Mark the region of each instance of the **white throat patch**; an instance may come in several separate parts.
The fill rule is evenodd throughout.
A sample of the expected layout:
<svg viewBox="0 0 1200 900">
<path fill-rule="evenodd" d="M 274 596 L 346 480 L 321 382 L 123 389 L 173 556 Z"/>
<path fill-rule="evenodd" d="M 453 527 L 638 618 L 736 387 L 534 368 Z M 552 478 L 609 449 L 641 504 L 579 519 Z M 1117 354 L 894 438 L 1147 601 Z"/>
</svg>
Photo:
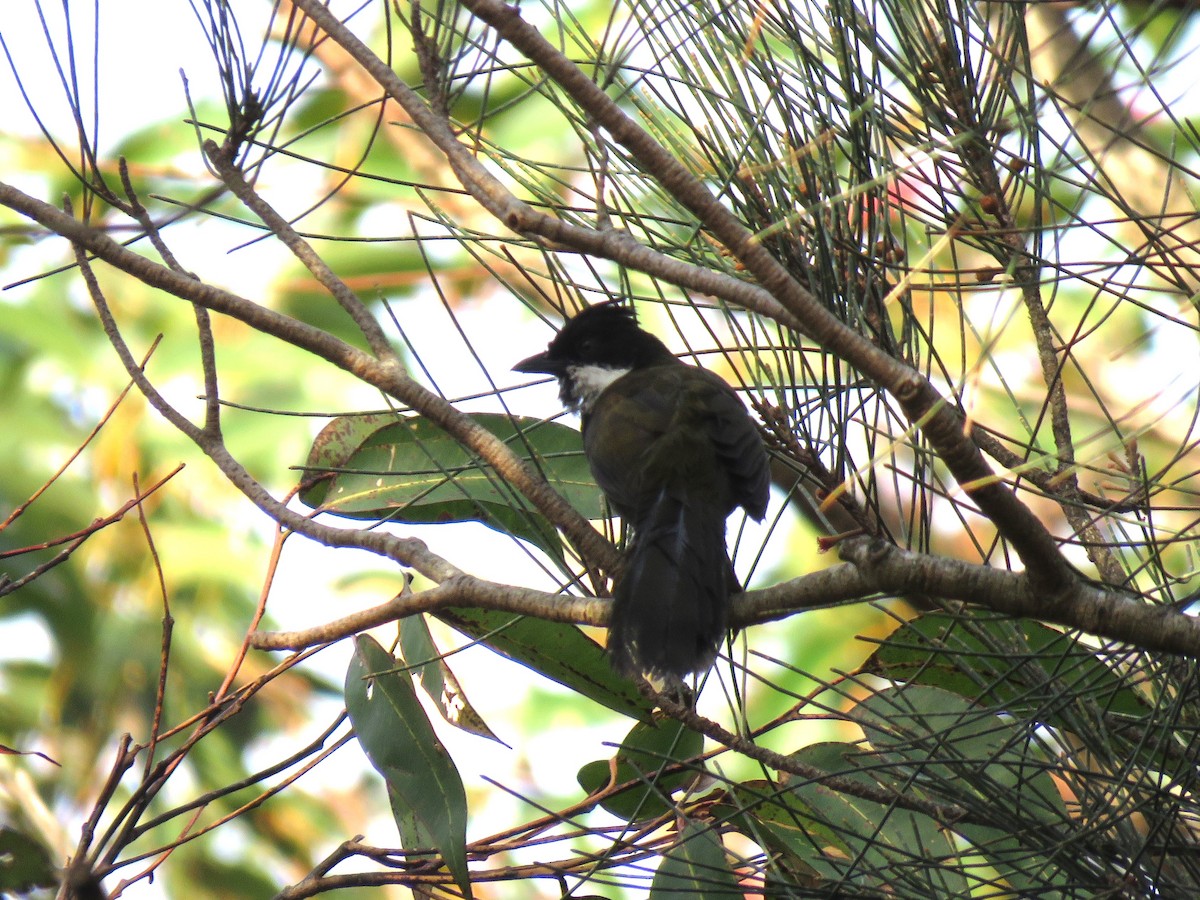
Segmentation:
<svg viewBox="0 0 1200 900">
<path fill-rule="evenodd" d="M 567 376 L 573 388 L 573 408 L 582 413 L 588 413 L 603 391 L 618 379 L 630 372 L 632 368 L 611 368 L 588 364 L 567 367 Z"/>
</svg>

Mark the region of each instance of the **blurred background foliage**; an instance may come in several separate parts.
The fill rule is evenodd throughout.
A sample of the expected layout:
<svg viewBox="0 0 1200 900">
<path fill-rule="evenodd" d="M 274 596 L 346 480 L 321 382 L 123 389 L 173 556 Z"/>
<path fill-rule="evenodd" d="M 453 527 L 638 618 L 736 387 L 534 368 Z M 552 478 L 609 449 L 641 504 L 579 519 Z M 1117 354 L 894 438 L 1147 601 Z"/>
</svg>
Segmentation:
<svg viewBox="0 0 1200 900">
<path fill-rule="evenodd" d="M 592 1 L 522 9 L 697 173 L 722 186 L 731 209 L 843 318 L 928 374 L 998 438 L 1007 470 L 1080 567 L 1100 578 L 1085 549 L 1099 535 L 1149 602 L 1186 605 L 1196 590 L 1196 314 L 1194 9 L 1182 3 L 1051 4 L 1018 18 L 998 4 L 615 4 Z M 140 789 L 136 776 L 105 786 L 123 733 L 144 744 L 158 719 L 167 730 L 158 757 L 184 746 L 228 674 L 247 702 L 189 749 L 106 879 L 130 896 L 273 897 L 358 833 L 380 847 L 397 844 L 386 789 L 346 734 L 342 679 L 351 649 L 335 645 L 268 676 L 281 659 L 240 649 L 263 592 L 272 591 L 263 627 L 300 627 L 383 601 L 405 586 L 373 558 L 328 552 L 292 536 L 275 564 L 276 530 L 189 442 L 130 391 L 63 244 L 0 208 L 0 465 L 0 517 L 5 583 L 29 577 L 87 529 L 169 475 L 165 485 L 0 602 L 0 745 L 36 755 L 0 755 L 0 825 L 44 848 L 47 858 L 0 886 L 52 896 L 51 870 L 71 857 L 92 811 L 102 832 Z M 1194 784 L 1195 681 L 1192 664 L 988 617 L 940 619 L 890 601 L 812 612 L 751 630 L 745 661 L 756 677 L 714 679 L 700 709 L 763 747 L 856 779 L 872 766 L 915 793 L 969 806 L 1017 792 L 1021 766 L 1040 766 L 1012 828 L 1046 828 L 1037 850 L 970 820 L 956 837 L 926 818 L 806 784 L 791 794 L 758 760 L 725 752 L 714 763 L 729 789 L 704 812 L 731 825 L 739 875 L 787 896 L 1100 896 L 1146 896 L 1151 871 L 1171 886 L 1195 884 L 1196 861 L 1166 859 L 1161 834 L 1195 849 L 1195 804 L 1162 805 Z M 417 377 L 472 411 L 554 414 L 549 386 L 508 397 L 508 367 L 550 336 L 531 312 L 625 292 L 640 299 L 646 325 L 731 379 L 754 386 L 897 545 L 1005 567 L 1007 552 L 885 400 L 817 348 L 751 316 L 693 312 L 675 289 L 506 234 L 459 186 L 435 149 L 331 41 L 309 49 L 265 3 L 236 8 L 252 58 L 258 33 L 285 88 L 257 187 L 297 221 L 330 266 L 383 321 Z M 137 190 L 188 270 L 363 347 L 352 321 L 205 170 L 196 135 L 220 138 L 227 112 L 204 42 L 221 4 L 167 5 L 194 109 L 165 58 L 75 94 L 98 175 L 116 185 L 121 157 Z M 449 53 L 447 105 L 521 195 L 569 220 L 592 224 L 599 192 L 613 224 L 679 258 L 733 274 L 737 268 L 666 192 L 594 133 L 558 91 L 493 45 L 460 7 L 437 3 L 431 13 Z M 585 799 L 574 773 L 607 760 L 625 740 L 622 766 L 638 765 L 632 721 L 476 646 L 448 657 L 475 712 L 508 747 L 443 723 L 434 691 L 422 702 L 463 777 L 473 841 Z M 219 316 L 214 321 L 228 447 L 277 497 L 294 488 L 316 433 L 335 415 L 389 407 L 377 393 L 301 351 Z M 0 169 L 47 203 L 66 195 L 119 241 L 139 234 L 128 218 L 79 185 L 80 144 L 47 60 L 19 53 L 22 42 L 50 53 L 32 15 L 1 27 L 17 79 L 54 139 L 30 128 L 0 133 Z M 154 383 L 195 420 L 203 414 L 193 311 L 136 280 L 100 266 L 99 278 Z M 1026 313 L 1006 286 L 1024 263 L 995 225 L 995 203 L 959 150 L 986 135 L 1008 208 L 1038 266 L 1063 368 L 1047 383 Z M 570 574 L 476 525 L 397 529 L 497 580 L 558 589 Z M 642 896 L 652 882 L 651 859 L 606 874 L 613 840 L 646 810 L 624 802 L 567 822 L 562 851 L 602 860 L 571 885 L 584 894 Z M 814 524 L 779 502 L 779 518 L 745 536 L 738 563 L 765 586 L 823 567 Z M 1088 533 L 1055 496 L 1048 391 L 1065 390 L 1082 491 L 1116 499 L 1144 486 L 1154 504 L 1101 512 L 1079 501 Z M 376 3 L 351 21 L 406 82 L 423 81 L 409 34 Z M 947 126 L 953 68 L 939 53 L 966 59 L 978 134 Z M 560 896 L 565 880 L 475 883 L 476 897 Z M 114 19 L 75 53 L 81 77 L 95 52 L 107 77 Z M 489 866 L 539 860 L 533 840 L 494 850 Z M 66 27 L 40 5 L 58 58 L 67 59 Z M 1093 859 L 1078 841 L 1091 828 L 1116 862 Z M 441 652 L 466 640 L 436 621 L 429 627 Z M 673 872 L 714 864 L 699 841 Z M 165 605 L 174 623 L 159 704 Z M 220 821 L 220 827 L 159 857 L 172 840 Z M 88 13 L 72 13 L 74 38 L 89 34 Z M 224 823 L 273 784 L 284 789 Z M 398 889 L 358 887 L 340 895 L 375 896 Z"/>
</svg>

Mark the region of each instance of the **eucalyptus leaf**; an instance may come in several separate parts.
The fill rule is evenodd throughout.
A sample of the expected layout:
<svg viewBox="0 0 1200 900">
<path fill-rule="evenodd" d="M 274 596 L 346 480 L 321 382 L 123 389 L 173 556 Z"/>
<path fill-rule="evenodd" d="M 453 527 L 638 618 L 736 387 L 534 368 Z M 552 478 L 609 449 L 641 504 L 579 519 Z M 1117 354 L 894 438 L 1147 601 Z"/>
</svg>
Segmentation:
<svg viewBox="0 0 1200 900">
<path fill-rule="evenodd" d="M 651 885 L 650 900 L 726 900 L 741 895 L 735 875 L 730 867 L 719 835 L 712 825 L 688 820 L 678 834 L 675 844 L 664 855 Z"/>
<path fill-rule="evenodd" d="M 1151 712 L 1146 696 L 1091 648 L 1069 634 L 1035 621 L 975 616 L 969 621 L 941 613 L 928 613 L 902 625 L 877 649 L 863 669 L 897 682 L 920 682 L 1020 714 L 1031 715 L 1046 723 L 1070 727 L 1062 705 L 1063 697 L 1073 698 L 1072 703 L 1087 702 L 1097 709 L 1141 720 Z"/>
<path fill-rule="evenodd" d="M 969 896 L 971 880 L 960 858 L 955 836 L 940 823 L 920 813 L 893 808 L 834 789 L 818 781 L 791 778 L 778 785 L 762 780 L 732 786 L 727 800 L 713 809 L 778 858 L 783 869 L 807 881 L 883 889 L 905 888 L 900 894 L 939 897 Z M 863 762 L 863 753 L 855 744 L 828 742 L 808 746 L 791 755 L 796 761 L 877 789 L 878 785 Z"/>
<path fill-rule="evenodd" d="M 329 423 L 316 437 L 306 462 L 300 500 L 310 506 L 344 518 L 425 523 L 476 521 L 534 544 L 559 558 L 562 546 L 552 525 L 511 489 L 494 469 L 431 422 L 421 416 L 369 415 L 340 417 Z M 496 414 L 477 414 L 471 418 L 510 446 L 516 455 L 538 467 L 553 487 L 584 516 L 595 519 L 605 515 L 600 492 L 591 476 L 578 432 L 560 424 Z"/>
<path fill-rule="evenodd" d="M 631 681 L 615 673 L 605 656 L 604 649 L 576 626 L 489 610 L 454 607 L 435 611 L 434 616 L 504 656 L 618 713 L 646 722 L 652 722 L 653 705 L 643 697 Z"/>
<path fill-rule="evenodd" d="M 472 895 L 465 848 L 467 805 L 463 784 L 454 763 L 439 741 L 425 714 L 407 671 L 398 671 L 396 659 L 368 635 L 355 637 L 355 651 L 347 673 L 345 693 L 347 710 L 359 742 L 373 766 L 386 780 L 404 847 L 418 849 L 432 847 L 439 851 L 458 887 L 468 898 Z"/>
<path fill-rule="evenodd" d="M 908 779 L 958 803 L 974 798 L 1010 810 L 1026 819 L 1031 817 L 1050 827 L 1066 823 L 1069 814 L 1050 774 L 1056 764 L 1025 722 L 973 704 L 956 694 L 926 685 L 909 684 L 882 689 L 863 699 L 851 712 L 875 751 L 870 760 L 889 767 L 895 780 Z"/>
<path fill-rule="evenodd" d="M 1058 859 L 1039 851 L 1041 845 L 1030 828 L 1063 828 L 1071 816 L 1051 774 L 1056 764 L 1022 720 L 989 710 L 948 691 L 926 685 L 908 684 L 883 689 L 869 696 L 856 706 L 852 715 L 861 725 L 874 751 L 858 755 L 859 765 L 887 770 L 892 780 L 959 804 L 990 809 L 997 821 L 1026 822 L 1028 834 L 966 822 L 958 827 L 990 869 L 1000 873 L 1011 885 L 1054 897 L 1071 882 Z"/>
<path fill-rule="evenodd" d="M 52 863 L 48 852 L 39 842 L 25 833 L 8 826 L 0 826 L 0 894 L 15 893 L 25 893 L 39 887 L 50 887 L 58 881 L 59 870 Z"/>
<path fill-rule="evenodd" d="M 402 654 L 409 669 L 419 674 L 423 690 L 432 699 L 446 721 L 463 730 L 508 746 L 497 737 L 467 698 L 464 690 L 458 679 L 438 650 L 429 631 L 424 614 L 414 614 L 400 620 L 400 645 Z"/>
<path fill-rule="evenodd" d="M 660 774 L 664 768 L 674 763 L 686 762 L 700 755 L 703 748 L 703 736 L 672 719 L 656 723 L 637 722 L 626 736 L 615 756 L 615 783 L 639 782 L 630 788 L 606 798 L 600 805 L 609 813 L 628 820 L 655 818 L 673 809 L 669 794 L 695 779 L 697 773 L 690 768 L 671 774 Z M 577 781 L 589 796 L 607 786 L 614 772 L 609 759 L 588 762 L 577 772 Z"/>
</svg>

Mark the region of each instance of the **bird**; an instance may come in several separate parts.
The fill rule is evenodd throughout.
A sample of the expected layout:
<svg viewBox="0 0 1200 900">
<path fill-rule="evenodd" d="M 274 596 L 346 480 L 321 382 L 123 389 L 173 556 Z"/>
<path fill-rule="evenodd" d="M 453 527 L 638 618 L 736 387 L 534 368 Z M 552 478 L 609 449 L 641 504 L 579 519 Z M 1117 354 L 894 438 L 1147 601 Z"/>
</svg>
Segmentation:
<svg viewBox="0 0 1200 900">
<path fill-rule="evenodd" d="M 552 375 L 558 380 L 560 400 L 580 416 L 584 453 L 596 483 L 629 531 L 623 567 L 614 584 L 607 651 L 612 666 L 619 674 L 672 684 L 708 672 L 728 631 L 731 597 L 741 590 L 726 548 L 726 519 L 738 507 L 759 522 L 765 517 L 769 499 L 770 479 L 767 451 L 752 416 L 727 382 L 715 373 L 680 361 L 659 338 L 639 327 L 634 310 L 617 299 L 587 306 L 567 321 L 545 350 L 516 364 L 514 372 Z"/>
</svg>

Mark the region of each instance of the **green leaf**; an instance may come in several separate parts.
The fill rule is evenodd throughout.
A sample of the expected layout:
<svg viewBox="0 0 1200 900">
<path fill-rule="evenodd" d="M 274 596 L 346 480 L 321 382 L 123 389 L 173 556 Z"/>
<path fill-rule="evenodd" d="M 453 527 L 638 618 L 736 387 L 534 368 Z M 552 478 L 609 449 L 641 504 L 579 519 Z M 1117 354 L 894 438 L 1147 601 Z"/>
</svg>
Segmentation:
<svg viewBox="0 0 1200 900">
<path fill-rule="evenodd" d="M 1077 885 L 1073 885 L 1073 879 L 1054 858 L 1050 847 L 1044 852 L 1038 852 L 1013 833 L 963 822 L 957 829 L 974 847 L 986 866 L 979 867 L 984 871 L 989 869 L 1002 878 L 1011 889 L 1002 896 L 1044 898 L 1048 900 L 1066 900 L 1077 896 Z"/>
<path fill-rule="evenodd" d="M 972 793 L 980 801 L 1007 806 L 1023 819 L 1036 819 L 1039 824 L 1060 825 L 1068 820 L 1068 812 L 1048 770 L 1050 762 L 1024 722 L 980 708 L 956 694 L 925 685 L 909 684 L 876 691 L 860 702 L 851 713 L 875 751 L 874 758 L 892 768 L 889 778 L 901 784 L 908 776 L 957 802 L 966 802 Z"/>
<path fill-rule="evenodd" d="M 848 856 L 840 861 L 824 855 L 813 867 L 830 878 L 874 879 L 879 888 L 904 885 L 910 894 L 924 894 L 934 897 L 969 897 L 970 873 L 965 870 L 955 835 L 935 820 L 918 812 L 895 809 L 817 784 L 801 783 L 795 787 L 815 818 L 844 839 Z M 873 788 L 881 784 L 868 767 L 875 757 L 867 756 L 856 745 L 829 742 L 808 746 L 795 755 L 798 760 Z M 900 780 L 888 778 L 885 785 L 914 796 L 923 796 L 922 792 Z"/>
<path fill-rule="evenodd" d="M 493 740 L 508 746 L 496 736 L 467 698 L 461 684 L 438 650 L 427 627 L 427 620 L 423 614 L 405 616 L 400 622 L 400 644 L 403 657 L 410 670 L 418 674 L 424 691 L 432 699 L 447 722 L 470 733 Z"/>
<path fill-rule="evenodd" d="M 600 805 L 609 812 L 627 820 L 654 818 L 674 809 L 668 797 L 672 792 L 695 779 L 697 771 L 690 769 L 668 775 L 660 775 L 663 769 L 674 763 L 685 762 L 699 756 L 703 748 L 703 736 L 672 719 L 653 724 L 638 722 L 626 736 L 616 755 L 616 783 L 640 782 L 633 787 L 605 799 Z M 610 760 L 595 760 L 584 765 L 577 774 L 577 780 L 588 795 L 592 794 L 608 785 L 612 774 Z"/>
<path fill-rule="evenodd" d="M 727 803 L 717 804 L 713 810 L 779 859 L 781 869 L 796 877 L 834 885 L 853 885 L 856 889 L 875 888 L 908 896 L 953 897 L 970 896 L 971 877 L 964 869 L 955 836 L 927 815 L 887 806 L 836 790 L 822 783 L 793 778 L 781 785 L 761 780 L 737 785 L 730 789 Z M 791 756 L 796 761 L 861 783 L 865 787 L 879 787 L 863 764 L 863 753 L 853 744 L 830 742 L 807 746 Z"/>
<path fill-rule="evenodd" d="M 867 732 L 883 759 L 984 800 L 989 807 L 1002 806 L 1008 819 L 1025 822 L 1029 829 L 1066 823 L 1070 816 L 1047 768 L 1054 763 L 1034 739 L 1037 729 L 1049 726 L 1070 733 L 1084 722 L 1090 730 L 1096 713 L 1126 721 L 1146 722 L 1152 710 L 1143 692 L 1115 666 L 1071 635 L 1034 621 L 973 616 L 968 620 L 932 612 L 911 621 L 887 638 L 863 669 L 903 684 L 862 707 Z M 1069 896 L 1070 876 L 1017 830 L 962 823 L 956 828 L 1016 893 Z M 1152 767 L 1163 758 L 1158 739 L 1143 731 L 1143 738 L 1128 749 L 1130 757 L 1146 760 Z"/>
<path fill-rule="evenodd" d="M 51 887 L 58 882 L 58 869 L 51 862 L 49 855 L 42 845 L 24 833 L 7 826 L 0 826 L 0 893 L 26 893 L 38 887 Z"/>
<path fill-rule="evenodd" d="M 965 805 L 981 804 L 992 809 L 997 819 L 1025 825 L 1014 831 L 1032 834 L 1042 827 L 1059 828 L 1070 822 L 1070 815 L 1050 773 L 1054 763 L 1031 737 L 1026 724 L 1009 716 L 1001 717 L 950 692 L 916 683 L 881 690 L 864 699 L 852 712 L 876 752 L 859 755 L 860 764 L 886 768 L 895 784 L 921 785 L 936 796 Z M 964 823 L 959 829 L 992 866 L 1015 886 L 1067 886 L 1068 878 L 1059 864 L 1038 852 L 1038 845 L 1015 839 L 1014 833 Z"/>
<path fill-rule="evenodd" d="M 1001 811 L 1007 821 L 1025 822 L 1029 828 L 1063 826 L 1071 817 L 1050 773 L 1052 763 L 1031 737 L 1024 722 L 979 708 L 955 694 L 922 684 L 908 684 L 878 691 L 859 703 L 852 713 L 876 752 L 871 758 L 888 765 L 896 782 L 908 777 L 959 803 L 983 802 Z"/>
<path fill-rule="evenodd" d="M 927 613 L 907 623 L 891 635 L 864 665 L 863 670 L 897 682 L 917 682 L 937 687 L 1019 714 L 1036 717 L 1043 722 L 1070 728 L 1072 724 L 1064 718 L 1062 700 L 1071 696 L 1105 711 L 1143 719 L 1151 711 L 1145 697 L 1092 649 L 1068 634 L 1032 620 L 972 618 L 970 622 L 941 613 Z"/>
<path fill-rule="evenodd" d="M 459 608 L 449 608 L 432 612 L 435 617 L 504 656 L 618 713 L 646 722 L 652 722 L 653 705 L 642 696 L 631 680 L 616 674 L 607 660 L 603 648 L 576 626 L 552 622 L 490 610 Z"/>
<path fill-rule="evenodd" d="M 830 847 L 844 856 L 848 855 L 848 846 L 836 830 L 818 818 L 793 786 L 782 787 L 767 780 L 754 780 L 730 786 L 725 801 L 713 805 L 713 814 L 727 821 L 748 837 L 775 855 L 787 855 L 794 868 L 806 868 Z"/>
<path fill-rule="evenodd" d="M 364 753 L 387 782 L 403 844 L 406 848 L 435 847 L 441 854 L 458 886 L 468 898 L 472 895 L 465 848 L 467 808 L 464 786 L 453 762 L 437 738 L 416 695 L 409 673 L 395 670 L 398 662 L 371 637 L 361 634 L 355 638 L 355 652 L 347 673 L 345 690 L 347 710 Z"/>
<path fill-rule="evenodd" d="M 368 415 L 336 418 L 316 437 L 305 466 L 304 480 L 310 483 L 299 495 L 303 503 L 346 518 L 426 523 L 476 521 L 536 545 L 556 557 L 561 556 L 561 543 L 553 526 L 504 483 L 496 471 L 427 419 L 419 416 Z M 477 414 L 472 419 L 511 446 L 516 455 L 538 466 L 552 486 L 584 516 L 594 519 L 604 516 L 602 501 L 583 454 L 580 433 L 565 426 L 534 419 L 494 414 Z"/>
<path fill-rule="evenodd" d="M 729 865 L 719 836 L 713 827 L 689 820 L 678 834 L 676 842 L 664 855 L 651 885 L 650 900 L 725 900 L 741 895 L 735 875 Z"/>
</svg>

